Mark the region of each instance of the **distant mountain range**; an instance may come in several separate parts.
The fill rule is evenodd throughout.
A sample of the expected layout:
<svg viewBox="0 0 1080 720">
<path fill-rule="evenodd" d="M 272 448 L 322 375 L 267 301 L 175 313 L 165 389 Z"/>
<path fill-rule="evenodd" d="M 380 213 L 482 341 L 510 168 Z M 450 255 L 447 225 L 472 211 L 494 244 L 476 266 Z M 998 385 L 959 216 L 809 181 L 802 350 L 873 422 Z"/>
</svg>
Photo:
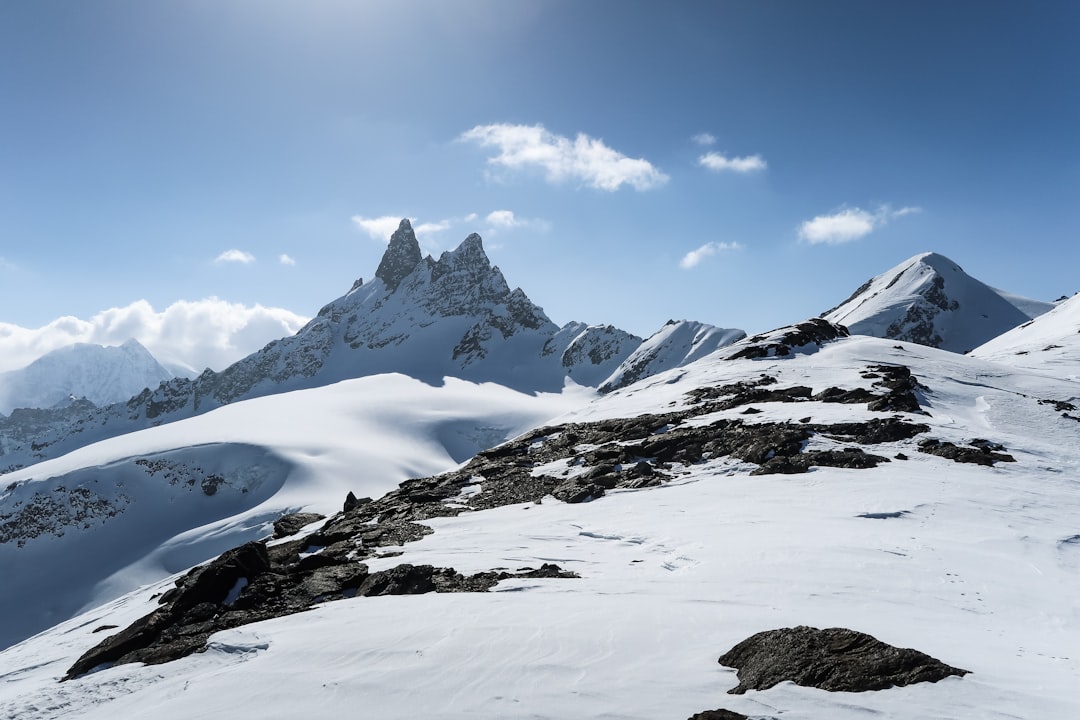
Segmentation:
<svg viewBox="0 0 1080 720">
<path fill-rule="evenodd" d="M 6 414 L 15 408 L 49 408 L 64 407 L 79 399 L 85 399 L 97 406 L 125 401 L 147 388 L 155 388 L 162 382 L 173 378 L 173 374 L 160 364 L 138 341 L 131 339 L 119 346 L 105 346 L 83 343 L 73 344 L 50 352 L 21 369 L 0 373 L 0 413 Z"/>
<path fill-rule="evenodd" d="M 491 265 L 478 234 L 469 235 L 454 251 L 444 252 L 438 260 L 422 255 L 410 222 L 405 218 L 394 232 L 371 282 L 357 281 L 348 293 L 324 306 L 312 320 L 292 336 L 277 340 L 219 372 L 205 371 L 194 379 L 174 378 L 117 403 L 96 410 L 79 406 L 28 411 L 19 409 L 0 421 L 0 470 L 16 468 L 59 455 L 98 440 L 204 413 L 239 400 L 331 384 L 346 379 L 396 372 L 439 385 L 448 377 L 495 383 L 525 392 L 559 392 L 568 379 L 585 386 L 615 388 L 626 378 L 638 378 L 691 361 L 702 354 L 745 337 L 745 332 L 695 323 L 669 324 L 647 341 L 611 326 L 571 322 L 560 328 L 518 288 L 511 290 L 499 269 Z"/>
</svg>

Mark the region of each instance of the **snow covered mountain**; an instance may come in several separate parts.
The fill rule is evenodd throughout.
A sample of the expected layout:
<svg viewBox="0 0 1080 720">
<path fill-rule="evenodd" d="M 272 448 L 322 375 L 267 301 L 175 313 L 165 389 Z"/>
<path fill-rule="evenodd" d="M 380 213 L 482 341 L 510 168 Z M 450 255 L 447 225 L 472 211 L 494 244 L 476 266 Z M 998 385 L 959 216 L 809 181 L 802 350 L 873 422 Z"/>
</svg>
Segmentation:
<svg viewBox="0 0 1080 720">
<path fill-rule="evenodd" d="M 642 343 L 623 362 L 600 387 L 600 392 L 609 392 L 660 372 L 685 365 L 746 337 L 746 333 L 741 330 L 724 329 L 694 321 L 670 321 Z"/>
<path fill-rule="evenodd" d="M 278 340 L 220 372 L 206 371 L 194 379 L 176 378 L 125 401 L 95 411 L 80 407 L 41 411 L 18 411 L 0 421 L 0 470 L 17 468 L 60 455 L 99 440 L 197 415 L 239 400 L 327 385 L 341 380 L 391 372 L 402 373 L 431 384 L 441 384 L 445 377 L 495 383 L 526 392 L 557 392 L 569 380 L 591 386 L 603 383 L 640 344 L 642 339 L 610 326 L 570 323 L 560 329 L 519 288 L 511 290 L 498 268 L 490 265 L 479 235 L 472 234 L 455 250 L 443 253 L 439 260 L 422 256 L 409 220 L 401 220 L 370 283 L 358 280 L 348 293 L 320 309 L 319 314 L 293 336 Z M 736 339 L 741 331 L 713 330 L 708 346 Z"/>
<path fill-rule="evenodd" d="M 895 340 L 859 336 L 819 319 L 756 336 L 605 394 L 531 395 L 458 380 L 435 386 L 396 374 L 235 403 L 193 419 L 110 440 L 3 478 L 16 480 L 0 500 L 4 513 L 99 484 L 112 475 L 124 479 L 123 493 L 168 496 L 184 512 L 208 521 L 159 544 L 161 515 L 141 523 L 129 509 L 54 528 L 0 523 L 26 540 L 0 543 L 16 564 L 3 567 L 5 578 L 36 572 L 34 599 L 52 601 L 87 579 L 68 574 L 76 561 L 48 547 L 93 547 L 105 581 L 83 596 L 84 612 L 0 653 L 0 716 L 28 720 L 152 716 L 161 720 L 242 714 L 272 717 L 352 713 L 360 703 L 373 717 L 628 718 L 758 718 L 917 719 L 1077 717 L 1080 633 L 1073 600 L 1080 591 L 1079 496 L 1073 471 L 1080 466 L 1080 422 L 1058 404 L 1080 402 L 1080 384 L 1060 377 Z M 454 467 L 442 437 L 473 437 L 504 410 L 516 406 L 521 425 L 545 424 Z M 161 571 L 183 570 L 186 548 L 251 540 L 261 532 L 268 540 L 238 546 L 209 565 L 159 581 Z M 109 580 L 136 581 L 142 571 L 148 585 L 101 605 Z M 48 569 L 17 554 L 36 549 L 64 562 Z M 326 522 L 281 516 L 293 510 L 335 511 Z M 22 593 L 3 596 L 0 619 L 26 603 Z M 257 496 L 238 515 L 228 515 L 244 496 Z M 262 485 L 241 471 L 266 467 Z M 393 490 L 391 477 L 412 477 Z"/>
<path fill-rule="evenodd" d="M 961 353 L 966 352 L 1054 307 L 1053 303 L 1045 303 L 996 290 L 969 276 L 954 262 L 937 253 L 922 253 L 868 281 L 839 306 L 821 315 L 824 319 L 847 326 L 852 333 L 908 341 Z"/>
<path fill-rule="evenodd" d="M 70 403 L 72 398 L 85 398 L 97 406 L 125 401 L 147 388 L 156 388 L 160 383 L 173 377 L 138 341 L 131 339 L 119 346 L 108 347 L 94 344 L 78 343 L 52 351 L 22 369 L 0 373 L 0 413 L 9 414 L 13 408 L 49 408 Z"/>
<path fill-rule="evenodd" d="M 1057 377 L 1080 380 L 1080 368 L 1077 363 L 1080 358 L 1080 294 L 1059 303 L 1054 309 L 993 339 L 971 351 L 971 356 L 1018 367 L 1032 369 Z"/>
</svg>

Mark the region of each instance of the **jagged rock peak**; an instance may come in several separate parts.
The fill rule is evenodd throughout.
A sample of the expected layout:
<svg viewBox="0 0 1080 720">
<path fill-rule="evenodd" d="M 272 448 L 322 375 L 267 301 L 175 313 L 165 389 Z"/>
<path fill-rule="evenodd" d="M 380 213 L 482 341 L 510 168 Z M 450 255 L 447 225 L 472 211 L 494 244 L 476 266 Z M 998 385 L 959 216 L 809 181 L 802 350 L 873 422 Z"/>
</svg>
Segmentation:
<svg viewBox="0 0 1080 720">
<path fill-rule="evenodd" d="M 397 230 L 392 234 L 387 248 L 376 272 L 376 277 L 382 280 L 390 290 L 395 290 L 402 279 L 410 273 L 421 261 L 422 257 L 419 245 L 409 219 L 403 218 L 400 223 Z"/>
<path fill-rule="evenodd" d="M 491 269 L 491 263 L 483 248 L 481 236 L 473 232 L 455 250 L 443 252 L 433 269 L 433 279 L 436 279 L 447 273 L 455 270 L 466 269 L 477 271 L 485 271 Z"/>
</svg>

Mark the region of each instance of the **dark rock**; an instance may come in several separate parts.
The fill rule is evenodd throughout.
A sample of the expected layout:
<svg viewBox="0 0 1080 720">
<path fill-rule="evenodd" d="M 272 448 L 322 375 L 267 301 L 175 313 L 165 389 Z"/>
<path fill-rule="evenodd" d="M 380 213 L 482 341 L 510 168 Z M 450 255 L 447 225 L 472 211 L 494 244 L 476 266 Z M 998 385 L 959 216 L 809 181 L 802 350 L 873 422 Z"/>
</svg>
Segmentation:
<svg viewBox="0 0 1080 720">
<path fill-rule="evenodd" d="M 894 647 L 863 633 L 843 628 L 820 629 L 804 626 L 760 632 L 741 642 L 719 658 L 719 663 L 738 670 L 739 685 L 727 692 L 740 695 L 748 690 L 765 690 L 785 681 L 829 691 L 862 692 L 922 682 L 936 682 L 947 677 L 965 675 L 968 671 L 949 666 L 917 650 Z"/>
<path fill-rule="evenodd" d="M 278 539 L 296 534 L 304 527 L 319 520 L 324 519 L 325 516 L 315 513 L 294 513 L 283 516 L 273 523 L 274 530 L 273 538 Z"/>
<path fill-rule="evenodd" d="M 343 505 L 343 512 L 348 512 L 373 501 L 370 497 L 359 498 L 351 491 L 349 491 Z"/>
<path fill-rule="evenodd" d="M 988 466 L 992 466 L 997 462 L 1015 462 L 1015 458 L 1008 454 L 993 451 L 997 449 L 1005 449 L 1000 445 L 992 445 L 986 441 L 973 441 L 973 447 L 966 447 L 958 446 L 953 443 L 936 439 L 926 439 L 919 442 L 918 447 L 921 452 L 938 456 L 960 463 L 970 463 Z M 974 446 L 975 442 L 982 443 Z"/>
<path fill-rule="evenodd" d="M 224 478 L 218 475 L 210 475 L 203 478 L 200 484 L 203 493 L 209 496 L 215 495 L 219 487 L 225 482 Z"/>
<path fill-rule="evenodd" d="M 551 493 L 555 498 L 567 503 L 576 503 L 585 502 L 602 497 L 605 492 L 603 487 L 593 482 L 582 481 L 575 478 L 558 485 Z"/>
<path fill-rule="evenodd" d="M 409 219 L 402 219 L 397 230 L 393 233 L 375 274 L 377 278 L 381 279 L 391 291 L 396 290 L 399 284 L 422 260 L 420 248 Z"/>
<path fill-rule="evenodd" d="M 807 321 L 759 335 L 737 343 L 738 349 L 726 359 L 753 359 L 771 357 L 783 357 L 790 356 L 793 348 L 801 348 L 812 345 L 817 346 L 836 339 L 849 336 L 848 330 L 841 325 L 835 324 L 820 318 L 812 318 Z"/>
<path fill-rule="evenodd" d="M 748 716 L 725 709 L 719 709 L 715 710 L 708 710 L 695 714 L 688 719 L 690 720 L 749 720 Z"/>
</svg>

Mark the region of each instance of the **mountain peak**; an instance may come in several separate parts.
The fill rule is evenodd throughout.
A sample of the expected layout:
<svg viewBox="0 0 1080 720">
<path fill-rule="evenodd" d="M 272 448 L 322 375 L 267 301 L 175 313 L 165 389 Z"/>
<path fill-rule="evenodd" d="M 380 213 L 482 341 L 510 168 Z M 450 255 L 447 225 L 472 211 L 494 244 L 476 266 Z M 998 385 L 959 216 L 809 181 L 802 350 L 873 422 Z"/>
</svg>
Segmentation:
<svg viewBox="0 0 1080 720">
<path fill-rule="evenodd" d="M 997 291 L 965 273 L 960 266 L 945 256 L 932 252 L 925 252 L 915 256 L 866 282 L 843 303 L 822 315 L 826 320 L 846 326 L 852 334 L 863 334 L 913 342 L 956 352 L 965 352 L 1030 319 L 1027 308 L 1034 314 L 1045 311 L 1049 305 Z"/>
<path fill-rule="evenodd" d="M 387 248 L 375 273 L 376 277 L 382 280 L 390 290 L 395 290 L 402 279 L 412 271 L 420 262 L 422 257 L 419 245 L 410 222 L 407 218 L 402 218 L 397 230 L 392 234 Z"/>
</svg>

